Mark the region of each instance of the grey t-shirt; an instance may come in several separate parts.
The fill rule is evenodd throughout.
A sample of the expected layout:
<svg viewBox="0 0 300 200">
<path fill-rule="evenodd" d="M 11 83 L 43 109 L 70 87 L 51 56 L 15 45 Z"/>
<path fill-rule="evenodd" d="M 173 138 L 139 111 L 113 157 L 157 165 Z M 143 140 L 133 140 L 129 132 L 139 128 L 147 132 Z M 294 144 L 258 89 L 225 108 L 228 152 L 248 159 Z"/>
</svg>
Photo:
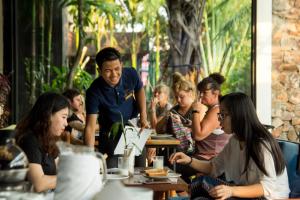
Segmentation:
<svg viewBox="0 0 300 200">
<path fill-rule="evenodd" d="M 259 169 L 256 165 L 254 161 L 250 158 L 249 165 L 245 174 L 243 172 L 245 164 L 245 149 L 240 149 L 240 145 L 238 141 L 235 136 L 232 136 L 227 144 L 224 148 L 222 152 L 212 160 L 212 170 L 211 175 L 217 177 L 224 173 L 227 181 L 232 181 L 238 185 L 250 185 L 259 183 L 262 185 L 264 192 L 264 197 L 268 199 L 285 199 L 289 197 L 289 192 L 290 192 L 287 173 L 286 167 L 282 174 L 277 176 L 275 169 L 274 161 L 271 153 L 263 146 L 262 149 L 264 156 L 265 167 L 269 175 L 269 176 L 264 175 Z M 246 173 L 248 176 L 247 178 Z"/>
</svg>

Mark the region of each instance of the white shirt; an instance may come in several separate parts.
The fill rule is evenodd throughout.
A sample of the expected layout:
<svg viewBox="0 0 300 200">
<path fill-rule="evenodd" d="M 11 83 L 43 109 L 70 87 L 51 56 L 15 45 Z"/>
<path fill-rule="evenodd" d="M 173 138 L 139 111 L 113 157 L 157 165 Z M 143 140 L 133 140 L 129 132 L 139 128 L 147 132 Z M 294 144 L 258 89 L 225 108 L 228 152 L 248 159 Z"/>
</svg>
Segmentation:
<svg viewBox="0 0 300 200">
<path fill-rule="evenodd" d="M 263 146 L 262 149 L 264 156 L 264 160 L 265 168 L 269 175 L 269 176 L 264 175 L 259 169 L 256 165 L 254 161 L 250 158 L 249 165 L 245 173 L 242 173 L 244 169 L 246 156 L 245 155 L 245 150 L 240 148 L 240 144 L 234 135 L 230 139 L 228 143 L 220 154 L 212 160 L 212 170 L 211 175 L 217 177 L 224 173 L 227 181 L 232 181 L 238 185 L 250 185 L 259 183 L 262 185 L 264 192 L 264 197 L 268 199 L 277 199 L 288 198 L 290 190 L 289 188 L 287 172 L 285 168 L 283 173 L 277 176 L 275 169 L 274 161 L 270 152 Z M 246 174 L 248 175 L 248 180 L 246 175 Z"/>
</svg>

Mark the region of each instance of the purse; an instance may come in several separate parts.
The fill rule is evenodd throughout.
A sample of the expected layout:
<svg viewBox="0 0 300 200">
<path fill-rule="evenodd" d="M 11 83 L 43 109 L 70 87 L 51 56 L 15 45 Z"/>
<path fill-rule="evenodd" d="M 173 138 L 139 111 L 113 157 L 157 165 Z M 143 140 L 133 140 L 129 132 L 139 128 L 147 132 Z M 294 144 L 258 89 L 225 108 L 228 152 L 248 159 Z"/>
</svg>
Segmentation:
<svg viewBox="0 0 300 200">
<path fill-rule="evenodd" d="M 169 117 L 171 132 L 174 135 L 176 139 L 180 140 L 180 144 L 177 147 L 177 151 L 188 153 L 193 153 L 194 151 L 194 142 L 192 138 L 192 133 L 191 128 L 185 126 L 181 123 L 176 121 L 170 117 Z"/>
</svg>

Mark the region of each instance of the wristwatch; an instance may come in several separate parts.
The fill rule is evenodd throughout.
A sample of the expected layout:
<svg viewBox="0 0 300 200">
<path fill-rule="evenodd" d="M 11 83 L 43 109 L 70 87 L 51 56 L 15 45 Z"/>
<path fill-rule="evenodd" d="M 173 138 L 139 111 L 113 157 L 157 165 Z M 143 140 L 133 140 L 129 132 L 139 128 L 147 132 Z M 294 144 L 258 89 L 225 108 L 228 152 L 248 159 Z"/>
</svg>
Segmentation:
<svg viewBox="0 0 300 200">
<path fill-rule="evenodd" d="M 192 110 L 192 114 L 196 113 L 200 113 L 200 111 L 196 110 Z"/>
</svg>

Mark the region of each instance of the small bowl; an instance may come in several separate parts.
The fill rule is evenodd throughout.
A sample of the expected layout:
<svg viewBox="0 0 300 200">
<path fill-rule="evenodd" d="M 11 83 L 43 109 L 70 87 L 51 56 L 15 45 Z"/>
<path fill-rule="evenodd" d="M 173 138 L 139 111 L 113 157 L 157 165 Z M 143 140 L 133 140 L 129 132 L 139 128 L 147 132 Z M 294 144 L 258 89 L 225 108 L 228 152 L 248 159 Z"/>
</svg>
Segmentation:
<svg viewBox="0 0 300 200">
<path fill-rule="evenodd" d="M 11 183 L 23 181 L 25 180 L 28 169 L 29 168 L 26 168 L 22 169 L 16 169 L 4 170 L 0 170 L 0 182 Z"/>
</svg>

